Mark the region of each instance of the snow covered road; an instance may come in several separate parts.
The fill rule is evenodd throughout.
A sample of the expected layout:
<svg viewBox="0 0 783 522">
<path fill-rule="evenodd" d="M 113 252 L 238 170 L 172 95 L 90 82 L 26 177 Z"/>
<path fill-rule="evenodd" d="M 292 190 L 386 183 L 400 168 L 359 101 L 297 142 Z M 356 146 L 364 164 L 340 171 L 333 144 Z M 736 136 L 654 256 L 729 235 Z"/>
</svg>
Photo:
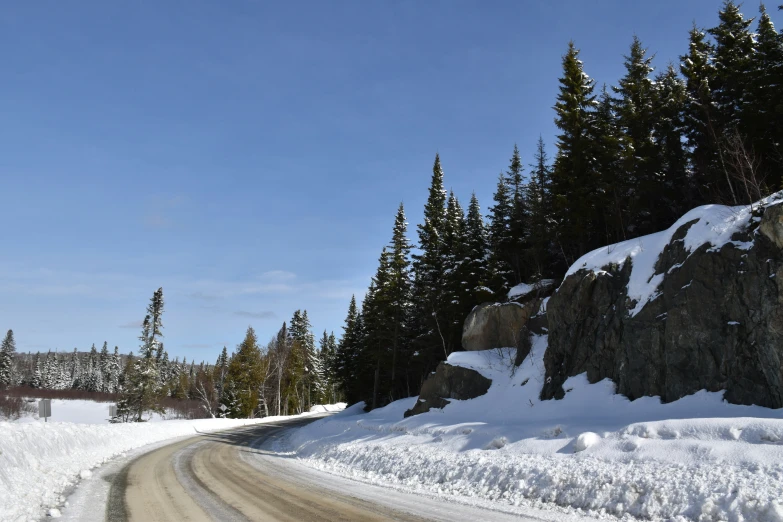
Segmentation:
<svg viewBox="0 0 783 522">
<path fill-rule="evenodd" d="M 515 520 L 545 521 L 564 520 L 562 513 L 532 511 L 523 516 L 447 502 L 439 499 L 366 484 L 311 469 L 286 454 L 275 451 L 294 428 L 312 422 L 313 418 L 299 418 L 198 436 L 157 448 L 132 460 L 121 469 L 105 474 L 97 473 L 94 480 L 111 483 L 111 491 L 103 491 L 103 502 L 108 508 L 102 509 L 96 497 L 90 502 L 73 502 L 63 515 L 71 520 L 140 520 L 149 521 L 182 520 L 378 520 L 506 521 Z M 566 520 L 581 520 L 577 516 Z"/>
</svg>

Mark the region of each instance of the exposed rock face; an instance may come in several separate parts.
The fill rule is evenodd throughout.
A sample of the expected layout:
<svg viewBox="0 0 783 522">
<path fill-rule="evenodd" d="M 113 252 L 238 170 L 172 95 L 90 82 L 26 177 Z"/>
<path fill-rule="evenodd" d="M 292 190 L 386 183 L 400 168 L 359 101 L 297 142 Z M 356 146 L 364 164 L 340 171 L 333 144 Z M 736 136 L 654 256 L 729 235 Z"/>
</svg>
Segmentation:
<svg viewBox="0 0 783 522">
<path fill-rule="evenodd" d="M 591 383 L 610 377 L 616 384 L 617 392 L 632 399 L 657 394 L 667 403 L 702 389 L 713 391 L 726 390 L 725 397 L 729 402 L 783 408 L 783 206 L 775 205 L 759 211 L 763 219 L 750 219 L 748 226 L 717 249 L 708 243 L 688 252 L 683 245 L 688 230 L 696 221 L 687 222 L 677 230 L 657 260 L 654 274 L 663 276 L 656 293 L 635 316 L 631 312 L 637 303 L 627 297 L 633 262 L 603 267 L 603 271 L 580 270 L 568 276 L 548 302 L 549 344 L 545 357 L 546 379 L 541 399 L 560 398 L 564 395 L 562 384 L 569 377 L 585 372 Z"/>
<path fill-rule="evenodd" d="M 465 351 L 475 351 L 508 347 L 516 347 L 520 341 L 520 331 L 530 317 L 538 311 L 540 300 L 535 300 L 524 304 L 514 303 L 493 303 L 483 304 L 477 307 L 472 311 L 464 322 L 462 338 L 462 345 Z"/>
<path fill-rule="evenodd" d="M 467 400 L 483 395 L 488 391 L 492 381 L 474 370 L 457 366 L 452 366 L 442 361 L 438 366 L 435 373 L 424 382 L 420 393 L 419 400 L 413 408 L 405 412 L 405 417 L 426 412 L 433 408 L 443 408 L 449 403 L 448 399 Z"/>
</svg>

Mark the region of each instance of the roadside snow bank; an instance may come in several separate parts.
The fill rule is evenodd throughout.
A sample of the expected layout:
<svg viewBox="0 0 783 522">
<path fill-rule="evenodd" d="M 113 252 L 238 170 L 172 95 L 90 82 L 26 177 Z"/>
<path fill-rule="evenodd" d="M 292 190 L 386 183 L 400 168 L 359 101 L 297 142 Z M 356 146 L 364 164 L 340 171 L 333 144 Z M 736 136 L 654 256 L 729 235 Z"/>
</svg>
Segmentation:
<svg viewBox="0 0 783 522">
<path fill-rule="evenodd" d="M 514 349 L 456 353 L 449 356 L 449 364 L 473 368 L 494 381 L 486 395 L 467 401 L 454 400 L 446 408 L 403 419 L 402 414 L 417 401 L 414 397 L 365 414 L 360 403 L 341 413 L 301 428 L 292 435 L 289 449 L 311 467 L 360 480 L 448 496 L 455 501 L 469 503 L 475 498 L 538 508 L 560 506 L 603 517 L 638 517 L 669 520 L 752 520 L 783 521 L 783 411 L 724 403 L 721 394 L 703 392 L 663 405 L 658 398 L 646 397 L 633 402 L 614 394 L 614 385 L 607 380 L 591 385 L 583 374 L 565 382 L 566 397 L 562 400 L 538 401 L 544 377 L 542 361 L 547 337 L 535 337 L 531 354 L 511 377 Z"/>
<path fill-rule="evenodd" d="M 310 408 L 310 413 L 320 413 L 337 412 L 342 411 L 346 408 L 347 404 L 345 403 L 335 403 L 337 404 L 321 405 L 315 405 Z"/>
<path fill-rule="evenodd" d="M 20 422 L 0 422 L 0 521 L 24 521 L 43 517 L 49 509 L 59 507 L 62 491 L 78 482 L 79 478 L 89 476 L 91 469 L 136 448 L 168 439 L 233 428 L 251 424 L 275 422 L 288 417 L 269 417 L 261 419 L 224 419 L 178 420 L 149 423 L 109 424 L 105 425 L 34 421 Z M 323 408 L 328 411 L 335 411 L 331 405 Z M 306 413 L 301 416 L 310 416 L 318 413 Z"/>
</svg>

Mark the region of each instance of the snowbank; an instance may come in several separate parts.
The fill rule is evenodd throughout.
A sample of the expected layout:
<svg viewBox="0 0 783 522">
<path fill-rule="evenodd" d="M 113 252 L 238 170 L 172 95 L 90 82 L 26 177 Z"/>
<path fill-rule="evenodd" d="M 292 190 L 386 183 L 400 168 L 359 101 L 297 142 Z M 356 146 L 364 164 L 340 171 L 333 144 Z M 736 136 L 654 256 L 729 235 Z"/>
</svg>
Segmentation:
<svg viewBox="0 0 783 522">
<path fill-rule="evenodd" d="M 56 507 L 64 490 L 90 474 L 89 470 L 136 448 L 168 439 L 227 429 L 257 423 L 275 422 L 287 417 L 269 417 L 261 419 L 227 419 L 173 420 L 162 422 L 99 425 L 35 421 L 28 417 L 25 422 L 0 422 L 0 521 L 19 521 L 41 518 L 49 508 Z M 103 404 L 94 402 L 102 407 L 75 405 L 75 409 L 87 414 L 88 420 L 97 410 L 104 411 Z M 338 411 L 342 408 L 338 405 L 322 406 L 324 411 Z M 304 413 L 303 417 L 317 414 Z"/>
<path fill-rule="evenodd" d="M 565 381 L 566 397 L 560 401 L 538 401 L 544 377 L 543 357 L 547 337 L 535 337 L 531 354 L 512 375 L 513 349 L 452 353 L 448 363 L 473 368 L 494 381 L 486 395 L 467 401 L 453 401 L 446 408 L 404 419 L 401 414 L 415 403 L 416 398 L 402 400 L 364 415 L 361 404 L 297 430 L 290 439 L 291 449 L 303 462 L 315 468 L 365 481 L 442 495 L 461 503 L 479 499 L 537 508 L 561 506 L 600 516 L 638 517 L 671 520 L 756 520 L 783 521 L 783 411 L 724 403 L 721 394 L 702 392 L 665 405 L 657 398 L 643 398 L 633 402 L 614 394 L 614 385 L 608 380 L 590 385 L 583 374 Z"/>
<path fill-rule="evenodd" d="M 321 405 L 315 405 L 310 408 L 310 413 L 322 413 L 337 412 L 342 411 L 346 408 L 347 404 L 345 403 L 335 403 L 337 404 Z"/>
<path fill-rule="evenodd" d="M 552 279 L 543 279 L 533 284 L 521 283 L 511 288 L 508 293 L 508 299 L 511 300 L 516 298 L 523 297 L 533 292 L 538 290 L 551 288 L 556 282 Z"/>
<path fill-rule="evenodd" d="M 752 219 L 761 220 L 751 214 L 753 209 L 783 203 L 782 196 L 779 192 L 751 206 L 730 207 L 719 205 L 708 205 L 695 208 L 684 215 L 667 230 L 597 249 L 584 255 L 569 268 L 566 277 L 583 269 L 602 273 L 602 268 L 611 264 L 621 265 L 628 259 L 632 259 L 632 271 L 628 288 L 628 297 L 637 302 L 635 308 L 629 312 L 633 317 L 655 296 L 657 288 L 663 280 L 664 274 L 655 275 L 655 263 L 678 229 L 684 225 L 693 222 L 682 241 L 686 251 L 692 252 L 705 244 L 710 244 L 716 250 L 729 243 L 740 249 L 749 249 L 754 243 L 736 241 L 731 238 L 735 233 L 745 230 Z"/>
</svg>

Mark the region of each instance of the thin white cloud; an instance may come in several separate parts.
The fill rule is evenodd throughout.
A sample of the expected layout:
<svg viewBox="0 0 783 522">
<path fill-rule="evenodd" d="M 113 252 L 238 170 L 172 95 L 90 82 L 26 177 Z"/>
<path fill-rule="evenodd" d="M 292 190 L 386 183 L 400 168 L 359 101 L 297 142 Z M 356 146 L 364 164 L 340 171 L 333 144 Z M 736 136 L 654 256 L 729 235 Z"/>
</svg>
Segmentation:
<svg viewBox="0 0 783 522">
<path fill-rule="evenodd" d="M 252 312 L 246 311 L 235 311 L 234 315 L 242 317 L 246 317 L 260 319 L 271 319 L 276 317 L 275 313 L 271 311 Z"/>
</svg>

